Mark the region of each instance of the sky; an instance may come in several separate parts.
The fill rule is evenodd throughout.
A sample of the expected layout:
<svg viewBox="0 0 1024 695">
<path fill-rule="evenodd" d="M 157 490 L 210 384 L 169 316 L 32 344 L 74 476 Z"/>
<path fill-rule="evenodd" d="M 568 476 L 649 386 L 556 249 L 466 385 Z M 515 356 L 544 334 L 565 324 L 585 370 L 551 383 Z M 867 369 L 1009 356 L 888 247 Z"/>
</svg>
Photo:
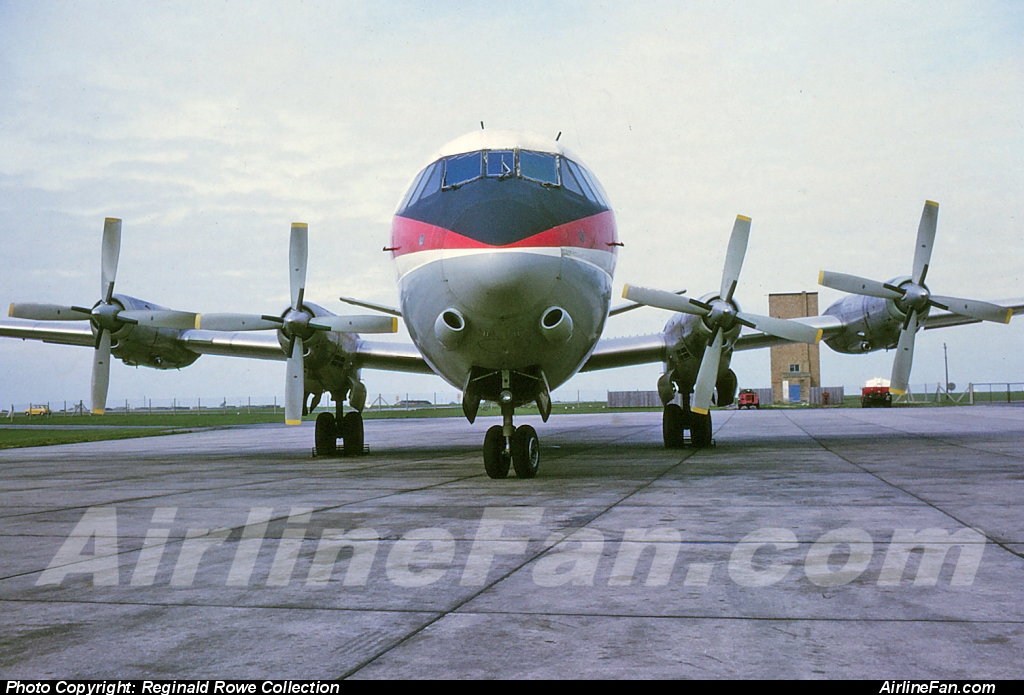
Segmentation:
<svg viewBox="0 0 1024 695">
<path fill-rule="evenodd" d="M 341 294 L 397 306 L 394 268 L 384 252 L 394 208 L 413 176 L 444 143 L 484 124 L 488 127 L 558 134 L 601 180 L 615 211 L 622 242 L 614 292 L 627 282 L 699 295 L 717 290 L 732 222 L 738 213 L 753 218 L 751 238 L 736 297 L 744 310 L 766 314 L 768 292 L 818 291 L 822 310 L 842 295 L 815 285 L 821 268 L 884 280 L 910 273 L 917 225 L 926 198 L 942 205 L 928 283 L 936 293 L 982 299 L 1024 297 L 1024 4 L 1013 2 L 390 3 L 302 2 L 0 2 L 0 300 L 92 305 L 99 297 L 100 242 L 104 216 L 124 219 L 117 291 L 189 312 L 279 313 L 288 302 L 287 251 L 290 222 L 308 222 L 311 247 L 306 297 L 337 313 L 351 313 Z M 206 356 L 184 371 L 164 372 L 113 364 L 108 400 L 284 398 L 284 363 Z M 970 326 L 919 333 L 911 384 L 943 382 L 943 343 L 948 345 L 950 379 L 955 382 L 1024 381 L 1024 318 L 1010 324 Z M 90 349 L 0 338 L 0 403 L 89 399 Z M 822 382 L 857 389 L 869 378 L 889 375 L 892 353 L 840 356 L 822 345 Z M 659 364 L 574 377 L 555 396 L 601 397 L 605 390 L 654 390 Z M 438 378 L 363 371 L 371 397 L 455 392 Z M 669 315 L 647 307 L 609 320 L 606 337 L 658 332 Z M 742 387 L 769 385 L 768 351 L 739 353 L 732 362 Z"/>
</svg>

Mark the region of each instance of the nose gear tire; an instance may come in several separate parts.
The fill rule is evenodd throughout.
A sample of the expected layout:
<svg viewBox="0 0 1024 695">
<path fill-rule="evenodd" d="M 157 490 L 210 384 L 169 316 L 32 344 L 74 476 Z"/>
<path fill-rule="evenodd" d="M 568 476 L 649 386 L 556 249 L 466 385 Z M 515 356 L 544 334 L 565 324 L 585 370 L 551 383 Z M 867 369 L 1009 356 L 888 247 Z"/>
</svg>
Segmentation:
<svg viewBox="0 0 1024 695">
<path fill-rule="evenodd" d="M 522 425 L 515 429 L 511 444 L 512 461 L 517 477 L 526 479 L 536 477 L 539 466 L 540 450 L 538 437 L 533 427 L 528 425 Z"/>
<path fill-rule="evenodd" d="M 484 465 L 487 475 L 493 479 L 502 479 L 507 477 L 511 462 L 505 439 L 503 435 L 502 426 L 496 425 L 488 429 L 485 436 L 483 450 Z"/>
</svg>

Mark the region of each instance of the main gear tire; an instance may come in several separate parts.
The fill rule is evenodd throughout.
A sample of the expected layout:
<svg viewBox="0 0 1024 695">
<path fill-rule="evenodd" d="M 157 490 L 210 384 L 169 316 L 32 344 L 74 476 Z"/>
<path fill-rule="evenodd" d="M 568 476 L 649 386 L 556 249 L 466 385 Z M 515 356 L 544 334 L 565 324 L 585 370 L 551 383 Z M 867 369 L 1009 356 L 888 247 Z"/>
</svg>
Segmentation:
<svg viewBox="0 0 1024 695">
<path fill-rule="evenodd" d="M 351 411 L 343 416 L 341 430 L 342 428 L 343 448 L 346 457 L 361 456 L 364 452 L 364 435 L 363 420 L 361 414 L 355 411 Z"/>
<path fill-rule="evenodd" d="M 663 439 L 665 448 L 672 449 L 680 448 L 684 445 L 685 429 L 685 417 L 682 409 L 678 404 L 670 403 L 664 407 L 663 416 Z"/>
<path fill-rule="evenodd" d="M 319 414 L 315 422 L 315 440 L 316 452 L 318 456 L 331 457 L 337 455 L 337 429 L 335 417 L 332 413 L 324 412 Z"/>
</svg>

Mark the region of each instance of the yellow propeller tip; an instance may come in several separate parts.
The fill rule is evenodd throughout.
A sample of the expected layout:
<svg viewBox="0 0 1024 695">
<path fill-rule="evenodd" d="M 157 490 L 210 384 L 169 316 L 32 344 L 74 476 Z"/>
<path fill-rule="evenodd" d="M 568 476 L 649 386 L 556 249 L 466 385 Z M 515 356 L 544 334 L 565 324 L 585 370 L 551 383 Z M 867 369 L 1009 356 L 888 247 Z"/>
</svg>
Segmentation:
<svg viewBox="0 0 1024 695">
<path fill-rule="evenodd" d="M 819 271 L 818 282 L 819 285 L 823 285 L 824 276 L 825 272 L 826 271 L 823 270 Z"/>
<path fill-rule="evenodd" d="M 300 425 L 302 421 L 300 420 L 286 420 L 286 425 L 292 426 L 299 425 Z"/>
<path fill-rule="evenodd" d="M 893 388 L 890 388 L 890 393 L 898 395 L 905 395 L 906 391 Z"/>
<path fill-rule="evenodd" d="M 928 206 L 935 207 L 939 207 L 939 205 L 936 201 L 926 200 L 926 205 Z"/>
<path fill-rule="evenodd" d="M 293 228 L 308 228 L 308 224 L 306 223 L 298 222 L 294 222 L 292 225 Z"/>
<path fill-rule="evenodd" d="M 694 407 L 691 407 L 691 412 L 696 413 L 702 415 L 707 415 L 709 411 L 707 410 Z"/>
<path fill-rule="evenodd" d="M 1005 321 L 1005 323 L 1009 324 L 1013 315 L 1013 309 L 1008 309 Z M 13 309 L 13 304 L 12 307 Z"/>
<path fill-rule="evenodd" d="M 392 327 L 391 332 L 393 333 L 397 333 L 398 331 L 398 318 L 396 317 L 392 317 Z"/>
<path fill-rule="evenodd" d="M 195 330 L 199 330 L 201 326 L 201 314 L 197 314 L 195 318 L 194 324 Z"/>
<path fill-rule="evenodd" d="M 105 217 L 105 222 L 110 222 L 117 223 L 123 221 L 119 218 L 113 218 L 107 217 L 106 219 Z"/>
<path fill-rule="evenodd" d="M 743 221 L 746 222 L 751 222 L 751 218 L 743 215 L 737 215 L 737 220 Z"/>
<path fill-rule="evenodd" d="M 623 287 L 622 296 L 625 299 L 629 289 L 629 285 L 625 284 Z"/>
<path fill-rule="evenodd" d="M 823 334 L 823 329 L 819 329 L 816 336 L 815 340 L 815 344 L 819 343 L 821 341 Z"/>
<path fill-rule="evenodd" d="M 14 303 L 10 303 L 8 315 L 9 317 L 13 317 L 14 315 Z"/>
<path fill-rule="evenodd" d="M 92 413 L 96 415 L 102 415 L 105 413 L 105 409 L 92 409 Z"/>
</svg>

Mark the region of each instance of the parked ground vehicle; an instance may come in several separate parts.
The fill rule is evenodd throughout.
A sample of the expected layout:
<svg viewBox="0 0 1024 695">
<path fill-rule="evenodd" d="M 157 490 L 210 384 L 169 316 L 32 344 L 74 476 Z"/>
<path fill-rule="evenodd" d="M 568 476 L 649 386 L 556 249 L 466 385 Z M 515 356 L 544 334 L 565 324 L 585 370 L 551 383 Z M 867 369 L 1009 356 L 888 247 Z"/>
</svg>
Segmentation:
<svg viewBox="0 0 1024 695">
<path fill-rule="evenodd" d="M 51 415 L 51 411 L 47 405 L 31 405 L 23 412 L 27 416 L 36 416 Z"/>
<path fill-rule="evenodd" d="M 742 389 L 739 395 L 738 404 L 738 409 L 749 408 L 759 409 L 759 397 L 757 393 L 750 389 Z"/>
<path fill-rule="evenodd" d="M 891 407 L 892 403 L 892 395 L 888 386 L 865 386 L 862 390 L 862 395 L 861 400 L 863 408 L 878 407 Z"/>
</svg>

